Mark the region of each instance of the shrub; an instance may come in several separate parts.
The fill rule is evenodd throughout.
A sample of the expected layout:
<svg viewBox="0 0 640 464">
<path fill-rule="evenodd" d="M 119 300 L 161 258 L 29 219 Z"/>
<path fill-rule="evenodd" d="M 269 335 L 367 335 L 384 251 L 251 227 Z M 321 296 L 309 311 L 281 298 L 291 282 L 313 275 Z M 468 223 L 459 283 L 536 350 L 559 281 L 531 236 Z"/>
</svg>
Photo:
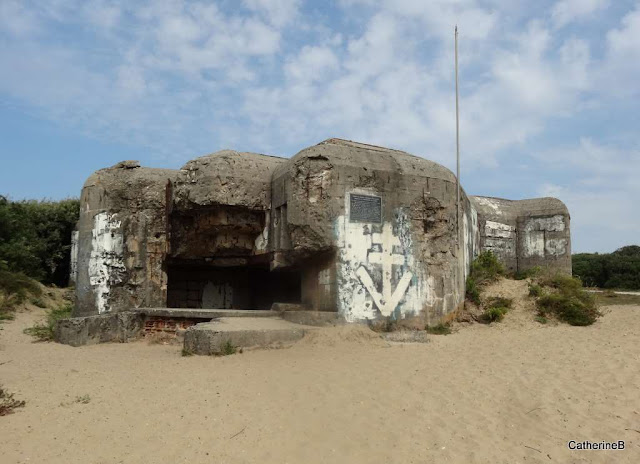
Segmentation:
<svg viewBox="0 0 640 464">
<path fill-rule="evenodd" d="M 593 324 L 596 321 L 600 314 L 595 304 L 595 300 L 593 296 L 588 294 L 582 295 L 562 293 L 554 293 L 545 295 L 538 299 L 537 304 L 539 315 L 545 317 L 549 314 L 556 316 L 559 320 L 575 326 L 584 326 Z"/>
<path fill-rule="evenodd" d="M 13 272 L 0 268 L 0 291 L 8 295 L 15 295 L 16 301 L 15 305 L 22 303 L 27 297 L 30 294 L 36 297 L 40 297 L 42 294 L 42 290 L 38 283 L 21 272 Z"/>
<path fill-rule="evenodd" d="M 0 416 L 4 416 L 13 413 L 14 409 L 25 406 L 25 401 L 16 400 L 14 397 L 14 394 L 8 392 L 0 385 Z"/>
<path fill-rule="evenodd" d="M 452 333 L 449 323 L 440 323 L 434 326 L 426 326 L 425 330 L 426 328 L 427 333 L 431 334 L 440 335 L 447 335 Z"/>
<path fill-rule="evenodd" d="M 523 280 L 527 278 L 535 277 L 541 273 L 542 269 L 540 266 L 535 266 L 533 267 L 523 271 L 518 271 L 514 273 L 513 278 L 516 280 Z"/>
<path fill-rule="evenodd" d="M 486 306 L 490 308 L 493 307 L 500 307 L 509 309 L 512 307 L 513 301 L 512 299 L 503 297 L 490 297 L 485 303 Z"/>
<path fill-rule="evenodd" d="M 548 320 L 545 316 L 539 315 L 538 314 L 535 318 L 536 321 L 542 324 L 546 324 L 548 321 Z"/>
<path fill-rule="evenodd" d="M 33 336 L 39 341 L 50 341 L 54 340 L 55 334 L 55 330 L 58 320 L 69 318 L 71 316 L 72 308 L 71 304 L 65 306 L 47 311 L 46 317 L 43 322 L 35 324 L 34 326 L 24 329 L 24 333 Z"/>
<path fill-rule="evenodd" d="M 542 296 L 544 292 L 541 286 L 537 284 L 534 284 L 530 283 L 529 286 L 529 296 L 536 297 L 536 298 Z"/>
<path fill-rule="evenodd" d="M 553 290 L 550 294 L 545 294 L 540 287 L 540 295 L 536 302 L 538 310 L 538 315 L 545 318 L 550 315 L 554 316 L 559 320 L 577 326 L 584 326 L 593 324 L 600 315 L 596 303 L 595 296 L 585 291 L 582 287 L 582 282 L 577 278 L 565 275 L 550 275 L 540 280 L 540 284 Z"/>
<path fill-rule="evenodd" d="M 502 320 L 504 316 L 508 311 L 508 308 L 502 307 L 490 307 L 483 312 L 480 317 L 482 321 L 487 323 L 498 322 Z"/>
<path fill-rule="evenodd" d="M 554 275 L 547 276 L 540 281 L 541 285 L 553 288 L 563 293 L 574 293 L 582 291 L 582 283 L 580 279 L 571 276 L 560 274 L 552 274 Z"/>
<path fill-rule="evenodd" d="M 513 301 L 512 299 L 501 297 L 493 297 L 485 302 L 486 310 L 480 315 L 480 320 L 487 323 L 498 322 L 502 320 L 504 316 L 509 310 L 512 307 Z"/>
<path fill-rule="evenodd" d="M 70 261 L 71 235 L 79 216 L 79 201 L 75 199 L 56 201 L 12 201 L 0 195 L 0 261 L 4 261 L 5 270 L 22 273 L 45 283 L 66 286 L 69 277 Z"/>
<path fill-rule="evenodd" d="M 32 297 L 30 301 L 32 304 L 40 308 L 44 308 L 43 309 L 47 307 L 46 303 L 39 297 Z"/>
<path fill-rule="evenodd" d="M 633 246 L 625 246 L 609 254 L 592 254 L 586 253 L 576 254 L 572 256 L 573 275 L 580 277 L 586 285 L 603 288 L 640 289 L 640 246 L 635 245 Z"/>
<path fill-rule="evenodd" d="M 505 271 L 503 265 L 498 260 L 496 256 L 491 251 L 486 251 L 479 254 L 477 258 L 472 262 L 470 275 L 475 279 L 477 284 L 480 285 L 496 280 L 499 276 L 504 275 Z"/>
<path fill-rule="evenodd" d="M 230 340 L 227 340 L 221 349 L 221 355 L 230 355 L 235 354 L 237 351 L 236 345 L 235 347 Z"/>
<path fill-rule="evenodd" d="M 478 305 L 481 305 L 480 290 L 473 277 L 469 276 L 466 282 L 466 298 L 471 301 Z"/>
<path fill-rule="evenodd" d="M 481 287 L 496 280 L 500 276 L 505 274 L 504 268 L 495 255 L 488 250 L 479 254 L 477 258 L 472 263 L 469 275 L 466 282 L 466 298 L 480 306 L 481 300 L 480 293 Z"/>
<path fill-rule="evenodd" d="M 13 313 L 18 305 L 22 304 L 30 294 L 32 300 L 37 299 L 41 301 L 42 290 L 38 283 L 25 275 L 21 273 L 16 273 L 8 271 L 5 263 L 0 261 L 0 321 L 13 319 Z"/>
</svg>

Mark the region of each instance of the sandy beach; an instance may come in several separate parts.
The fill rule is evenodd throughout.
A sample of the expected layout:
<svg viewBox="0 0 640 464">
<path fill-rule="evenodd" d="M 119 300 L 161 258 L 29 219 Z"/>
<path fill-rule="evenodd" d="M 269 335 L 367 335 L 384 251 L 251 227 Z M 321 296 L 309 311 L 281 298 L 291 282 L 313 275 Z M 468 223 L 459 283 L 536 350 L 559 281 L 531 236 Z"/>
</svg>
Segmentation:
<svg viewBox="0 0 640 464">
<path fill-rule="evenodd" d="M 354 326 L 323 329 L 288 348 L 247 351 L 226 357 L 182 357 L 180 346 L 151 344 L 147 341 L 74 348 L 53 343 L 35 343 L 21 331 L 39 317 L 42 310 L 18 313 L 16 320 L 0 325 L 0 383 L 27 405 L 0 420 L 1 463 L 20 463 L 354 463 L 640 463 L 640 306 L 605 306 L 603 317 L 591 327 L 537 324 L 524 304 L 498 324 L 458 326 L 450 336 L 431 336 L 428 343 L 388 343 L 366 328 Z M 625 451 L 569 451 L 567 441 L 625 441 Z"/>
</svg>

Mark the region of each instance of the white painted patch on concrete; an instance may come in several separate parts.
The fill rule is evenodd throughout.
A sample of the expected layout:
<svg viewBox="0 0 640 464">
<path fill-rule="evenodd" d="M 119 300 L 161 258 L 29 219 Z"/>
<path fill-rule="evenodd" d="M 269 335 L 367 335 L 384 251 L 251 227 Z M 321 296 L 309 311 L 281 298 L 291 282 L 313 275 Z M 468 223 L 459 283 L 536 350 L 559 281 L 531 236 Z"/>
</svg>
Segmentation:
<svg viewBox="0 0 640 464">
<path fill-rule="evenodd" d="M 549 217 L 538 217 L 530 218 L 526 223 L 524 229 L 527 231 L 565 231 L 565 223 L 563 215 L 557 215 Z"/>
<path fill-rule="evenodd" d="M 525 233 L 523 243 L 523 253 L 525 257 L 544 257 L 545 246 L 544 235 L 544 231 L 530 231 Z"/>
<path fill-rule="evenodd" d="M 413 276 L 412 272 L 408 270 L 403 273 L 395 288 L 392 288 L 392 274 L 394 265 L 401 266 L 405 264 L 405 259 L 404 255 L 395 251 L 396 247 L 400 247 L 401 243 L 398 237 L 393 234 L 393 229 L 390 223 L 384 223 L 381 233 L 373 233 L 372 245 L 379 245 L 379 250 L 369 251 L 368 258 L 369 263 L 379 264 L 382 269 L 382 292 L 378 291 L 368 271 L 364 265 L 360 266 L 357 270 L 356 273 L 362 283 L 365 287 L 376 304 L 382 315 L 386 317 L 390 316 L 397 306 L 405 293 Z"/>
<path fill-rule="evenodd" d="M 381 224 L 349 222 L 349 202 L 346 194 L 346 215 L 338 217 L 334 225 L 340 250 L 338 258 L 338 311 L 350 322 L 377 318 L 379 315 L 403 318 L 411 314 L 419 314 L 428 297 L 426 284 L 423 274 L 423 266 L 417 264 L 411 240 L 410 221 L 400 209 L 396 212 L 394 221 Z M 360 190 L 352 193 L 358 193 L 370 195 L 377 192 Z"/>
<path fill-rule="evenodd" d="M 71 237 L 70 267 L 70 283 L 74 285 L 77 280 L 77 273 L 78 251 L 78 247 L 79 231 L 73 231 Z"/>
<path fill-rule="evenodd" d="M 515 238 L 515 227 L 510 225 L 492 221 L 487 220 L 485 224 L 485 236 L 504 238 Z"/>
<path fill-rule="evenodd" d="M 262 232 L 258 236 L 255 240 L 254 245 L 254 251 L 258 254 L 263 253 L 267 251 L 269 235 L 270 219 L 270 212 L 266 210 L 265 215 L 265 226 Z"/>
<path fill-rule="evenodd" d="M 547 239 L 545 245 L 545 250 L 548 255 L 555 256 L 561 256 L 567 253 L 567 246 L 568 242 L 567 239 L 561 238 L 559 239 Z"/>
<path fill-rule="evenodd" d="M 504 214 L 501 207 L 499 201 L 489 198 L 476 197 L 474 200 L 480 205 L 488 207 L 492 209 L 494 214 L 498 216 L 503 216 Z"/>
<path fill-rule="evenodd" d="M 94 289 L 98 314 L 110 311 L 108 300 L 110 296 L 110 290 L 113 285 L 121 282 L 125 271 L 123 259 L 123 237 L 120 231 L 121 223 L 115 216 L 103 211 L 94 217 L 94 226 L 92 232 L 92 242 L 88 270 L 90 283 Z"/>
</svg>

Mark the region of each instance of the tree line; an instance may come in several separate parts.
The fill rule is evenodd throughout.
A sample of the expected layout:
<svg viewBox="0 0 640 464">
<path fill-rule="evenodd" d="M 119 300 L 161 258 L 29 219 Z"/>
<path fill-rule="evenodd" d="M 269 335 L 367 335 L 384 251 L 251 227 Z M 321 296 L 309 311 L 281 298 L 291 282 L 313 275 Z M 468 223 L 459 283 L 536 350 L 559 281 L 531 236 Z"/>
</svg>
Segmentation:
<svg viewBox="0 0 640 464">
<path fill-rule="evenodd" d="M 623 247 L 611 253 L 606 254 L 590 253 L 579 253 L 572 256 L 573 275 L 580 278 L 585 286 L 616 289 L 640 290 L 640 246 L 633 245 Z"/>
<path fill-rule="evenodd" d="M 24 274 L 45 284 L 53 284 L 57 286 L 66 286 L 69 278 L 70 264 L 71 236 L 79 215 L 79 199 L 67 199 L 59 201 L 35 200 L 14 201 L 0 195 L 0 270 Z"/>
</svg>

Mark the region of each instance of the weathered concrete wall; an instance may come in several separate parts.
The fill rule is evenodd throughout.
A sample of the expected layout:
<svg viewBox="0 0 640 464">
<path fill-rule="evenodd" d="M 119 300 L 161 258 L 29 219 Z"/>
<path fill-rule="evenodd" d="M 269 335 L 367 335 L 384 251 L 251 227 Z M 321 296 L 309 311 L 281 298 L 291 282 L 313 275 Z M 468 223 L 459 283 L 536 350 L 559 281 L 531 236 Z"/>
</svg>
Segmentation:
<svg viewBox="0 0 640 464">
<path fill-rule="evenodd" d="M 185 164 L 180 170 L 175 182 L 173 197 L 175 208 L 180 209 L 191 209 L 198 206 L 236 206 L 256 210 L 266 211 L 270 209 L 271 199 L 271 173 L 286 160 L 278 157 L 246 152 L 239 152 L 231 150 L 223 150 L 212 154 L 197 158 Z"/>
<path fill-rule="evenodd" d="M 211 264 L 230 265 L 248 265 L 250 260 L 225 262 L 225 256 L 240 257 L 267 253 L 271 203 L 271 176 L 276 167 L 284 162 L 283 158 L 251 153 L 244 153 L 228 150 L 223 150 L 188 162 L 181 168 L 171 189 L 169 207 L 171 218 L 171 257 L 179 259 L 207 259 Z"/>
<path fill-rule="evenodd" d="M 480 245 L 482 249 L 492 251 L 503 261 L 509 271 L 524 271 L 535 266 L 549 267 L 568 274 L 571 272 L 570 216 L 567 208 L 560 200 L 553 198 L 528 199 L 515 201 L 488 197 L 471 197 L 479 213 L 479 218 L 481 241 Z"/>
<path fill-rule="evenodd" d="M 89 178 L 83 188 L 80 201 L 80 215 L 77 231 L 76 302 L 74 316 L 99 314 L 143 306 L 164 306 L 166 301 L 166 274 L 163 268 L 166 251 L 167 216 L 166 197 L 167 183 L 175 179 L 176 171 L 159 169 L 142 168 L 135 161 L 126 161 L 109 168 L 98 171 Z"/>
<path fill-rule="evenodd" d="M 270 246 L 274 253 L 273 267 L 301 265 L 307 274 L 303 288 L 303 301 L 318 311 L 327 308 L 327 298 L 333 298 L 333 306 L 347 321 L 368 320 L 384 317 L 399 319 L 416 317 L 423 321 L 435 319 L 456 309 L 464 299 L 464 280 L 468 264 L 476 252 L 477 236 L 477 214 L 462 191 L 462 203 L 460 244 L 456 240 L 456 180 L 452 173 L 436 163 L 398 151 L 340 140 L 332 139 L 302 151 L 275 171 L 272 190 L 273 218 Z M 379 202 L 379 217 L 374 220 L 358 220 L 351 210 L 355 195 L 362 201 Z M 318 254 L 330 255 L 334 256 L 313 269 L 304 266 L 309 257 Z"/>
<path fill-rule="evenodd" d="M 317 311 L 337 312 L 339 317 L 349 321 L 389 318 L 434 323 L 456 310 L 464 300 L 465 282 L 471 262 L 481 249 L 494 251 L 511 271 L 542 264 L 570 272 L 569 213 L 558 199 L 512 201 L 485 197 L 468 197 L 461 188 L 460 216 L 456 216 L 456 177 L 441 165 L 400 151 L 331 138 L 288 159 L 226 150 L 189 161 L 179 171 L 143 168 L 130 160 L 92 174 L 83 187 L 70 281 L 76 281 L 76 316 L 103 314 L 141 307 L 165 307 L 170 283 L 172 306 L 253 309 L 270 307 L 275 303 L 295 303 Z"/>
</svg>

